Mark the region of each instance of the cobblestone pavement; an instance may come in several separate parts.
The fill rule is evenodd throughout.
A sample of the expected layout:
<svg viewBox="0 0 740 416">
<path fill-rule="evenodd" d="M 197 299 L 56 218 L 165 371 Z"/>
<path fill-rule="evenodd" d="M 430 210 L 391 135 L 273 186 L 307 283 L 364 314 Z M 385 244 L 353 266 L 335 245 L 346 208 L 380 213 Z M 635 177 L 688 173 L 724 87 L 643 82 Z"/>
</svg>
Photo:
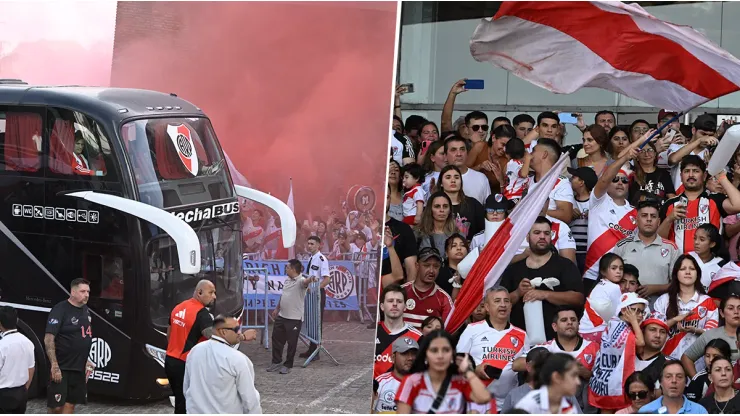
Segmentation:
<svg viewBox="0 0 740 416">
<path fill-rule="evenodd" d="M 367 329 L 367 323 L 351 322 L 327 322 L 324 327 L 325 337 L 325 347 L 340 364 L 336 365 L 325 354 L 321 354 L 321 360 L 310 363 L 306 368 L 302 368 L 303 361 L 296 357 L 295 366 L 290 374 L 282 375 L 265 371 L 271 360 L 271 352 L 255 342 L 242 345 L 241 349 L 248 355 L 254 364 L 256 375 L 256 386 L 261 395 L 261 402 L 264 413 L 369 413 L 372 393 L 372 362 L 374 354 L 374 329 Z M 91 397 L 88 405 L 78 407 L 76 413 L 173 413 L 173 409 L 167 400 L 144 404 L 124 404 L 105 399 Z M 27 413 L 46 413 L 45 399 L 34 399 L 29 404 Z M 299 340 L 298 355 L 306 349 Z"/>
</svg>

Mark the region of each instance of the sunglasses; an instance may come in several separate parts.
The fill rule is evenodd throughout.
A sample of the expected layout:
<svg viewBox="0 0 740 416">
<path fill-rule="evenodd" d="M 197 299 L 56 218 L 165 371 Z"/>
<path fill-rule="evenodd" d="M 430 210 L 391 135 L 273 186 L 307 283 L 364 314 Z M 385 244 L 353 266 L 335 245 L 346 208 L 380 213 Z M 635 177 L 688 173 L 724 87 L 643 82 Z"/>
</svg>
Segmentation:
<svg viewBox="0 0 740 416">
<path fill-rule="evenodd" d="M 486 132 L 489 130 L 489 126 L 487 125 L 472 125 L 471 128 L 474 132 L 478 132 L 476 131 L 481 130 L 484 132 Z"/>
<path fill-rule="evenodd" d="M 223 327 L 219 329 L 221 329 L 233 331 L 234 333 L 238 333 L 238 332 L 240 329 L 240 327 L 228 328 L 230 327 Z"/>
<path fill-rule="evenodd" d="M 616 177 L 612 179 L 612 183 L 617 183 L 621 181 L 623 184 L 627 184 L 629 183 L 629 179 L 625 177 Z"/>
<path fill-rule="evenodd" d="M 646 399 L 647 397 L 649 392 L 645 390 L 643 391 L 634 392 L 630 392 L 626 395 L 632 400 L 636 400 L 641 399 L 639 400 Z"/>
</svg>

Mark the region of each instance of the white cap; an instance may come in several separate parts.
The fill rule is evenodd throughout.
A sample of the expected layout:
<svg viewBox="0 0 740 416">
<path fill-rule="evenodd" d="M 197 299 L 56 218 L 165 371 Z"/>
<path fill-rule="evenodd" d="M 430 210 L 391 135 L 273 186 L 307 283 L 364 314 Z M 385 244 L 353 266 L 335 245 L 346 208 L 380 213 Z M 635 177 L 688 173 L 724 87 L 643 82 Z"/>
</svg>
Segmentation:
<svg viewBox="0 0 740 416">
<path fill-rule="evenodd" d="M 618 307 L 618 312 L 627 307 L 632 305 L 641 303 L 647 307 L 650 303 L 646 300 L 641 298 L 635 293 L 623 293 L 620 298 L 620 303 Z"/>
</svg>

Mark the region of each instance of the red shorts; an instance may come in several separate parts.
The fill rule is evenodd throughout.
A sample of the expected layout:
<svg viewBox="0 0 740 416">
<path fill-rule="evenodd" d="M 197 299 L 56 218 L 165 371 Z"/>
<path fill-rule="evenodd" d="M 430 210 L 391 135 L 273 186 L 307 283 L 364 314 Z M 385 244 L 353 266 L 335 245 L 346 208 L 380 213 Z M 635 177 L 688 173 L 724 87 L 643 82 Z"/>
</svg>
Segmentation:
<svg viewBox="0 0 740 416">
<path fill-rule="evenodd" d="M 415 216 L 406 216 L 403 218 L 403 222 L 411 226 L 414 226 Z"/>
</svg>

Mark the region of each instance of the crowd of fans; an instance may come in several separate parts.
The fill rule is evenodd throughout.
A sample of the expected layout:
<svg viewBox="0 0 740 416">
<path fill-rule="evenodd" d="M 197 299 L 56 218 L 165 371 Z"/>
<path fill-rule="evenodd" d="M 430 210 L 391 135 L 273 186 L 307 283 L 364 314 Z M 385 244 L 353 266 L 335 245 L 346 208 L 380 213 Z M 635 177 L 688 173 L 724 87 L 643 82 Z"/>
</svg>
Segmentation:
<svg viewBox="0 0 740 416">
<path fill-rule="evenodd" d="M 391 142 L 385 224 L 388 237 L 384 241 L 375 365 L 375 413 L 734 413 L 740 411 L 740 342 L 740 269 L 736 250 L 740 236 L 740 151 L 731 158 L 725 171 L 709 178 L 706 165 L 731 122 L 717 126 L 716 116 L 701 114 L 689 125 L 682 125 L 673 112 L 663 110 L 652 120 L 637 120 L 623 127 L 611 111 L 600 111 L 591 126 L 577 113 L 575 126 L 583 133 L 582 144 L 563 147 L 565 129 L 558 112 L 544 111 L 535 118 L 527 114 L 489 120 L 484 112 L 474 111 L 452 122 L 455 97 L 465 91 L 465 79 L 454 84 L 443 109 L 440 125 L 415 115 L 402 120 L 398 89 Z M 487 243 L 484 230 L 503 222 L 515 205 L 522 202 L 565 153 L 571 159 L 515 257 L 462 328 L 450 334 L 443 328 L 465 279 L 458 265 L 475 247 L 482 251 Z M 545 342 L 531 342 L 532 327 L 544 322 Z M 525 304 L 541 301 L 542 317 L 526 316 Z M 654 129 L 668 123 L 653 139 Z"/>
</svg>

